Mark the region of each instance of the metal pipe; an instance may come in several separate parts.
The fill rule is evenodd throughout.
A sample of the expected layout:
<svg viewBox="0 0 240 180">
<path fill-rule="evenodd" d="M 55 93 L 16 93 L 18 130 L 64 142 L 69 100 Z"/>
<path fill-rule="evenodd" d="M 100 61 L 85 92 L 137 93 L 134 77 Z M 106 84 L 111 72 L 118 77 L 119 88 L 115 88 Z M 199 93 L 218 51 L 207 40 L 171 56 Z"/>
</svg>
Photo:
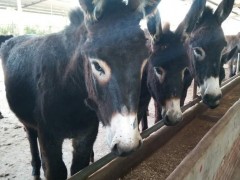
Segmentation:
<svg viewBox="0 0 240 180">
<path fill-rule="evenodd" d="M 194 79 L 193 90 L 193 95 L 192 99 L 198 98 L 197 97 L 197 84 L 195 80 Z"/>
<path fill-rule="evenodd" d="M 240 64 L 240 53 L 238 53 L 238 57 L 236 67 L 237 65 L 236 70 L 236 74 L 238 74 L 240 70 L 240 66 L 239 68 Z"/>
<path fill-rule="evenodd" d="M 17 0 L 17 9 L 18 21 L 17 19 L 18 31 L 19 35 L 25 34 L 24 33 L 24 31 L 22 21 L 22 5 L 21 0 Z"/>
</svg>

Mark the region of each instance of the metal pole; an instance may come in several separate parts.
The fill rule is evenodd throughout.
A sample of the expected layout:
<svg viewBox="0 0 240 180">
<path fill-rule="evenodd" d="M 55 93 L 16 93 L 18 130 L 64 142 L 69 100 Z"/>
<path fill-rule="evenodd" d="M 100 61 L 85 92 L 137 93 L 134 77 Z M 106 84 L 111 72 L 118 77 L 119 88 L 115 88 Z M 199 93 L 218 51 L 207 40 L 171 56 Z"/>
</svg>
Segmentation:
<svg viewBox="0 0 240 180">
<path fill-rule="evenodd" d="M 25 34 L 24 33 L 24 31 L 22 21 L 22 5 L 21 0 L 17 0 L 17 11 L 18 21 L 17 19 L 18 31 L 19 35 Z"/>
<path fill-rule="evenodd" d="M 236 70 L 236 74 L 238 74 L 240 70 L 240 66 L 239 68 L 240 64 L 240 53 L 238 53 L 237 65 Z"/>
<path fill-rule="evenodd" d="M 193 98 L 194 100 L 197 96 L 197 84 L 195 80 L 194 79 L 193 90 Z"/>
</svg>

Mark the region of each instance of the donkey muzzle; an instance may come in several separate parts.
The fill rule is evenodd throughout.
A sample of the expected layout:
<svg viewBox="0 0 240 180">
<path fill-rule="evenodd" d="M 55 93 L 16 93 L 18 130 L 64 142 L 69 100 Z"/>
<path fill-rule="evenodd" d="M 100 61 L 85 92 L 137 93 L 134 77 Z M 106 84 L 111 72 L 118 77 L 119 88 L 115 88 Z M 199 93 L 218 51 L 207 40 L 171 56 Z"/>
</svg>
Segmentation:
<svg viewBox="0 0 240 180">
<path fill-rule="evenodd" d="M 163 120 L 165 125 L 169 126 L 173 126 L 177 124 L 182 121 L 183 117 L 180 107 L 180 99 L 178 98 L 173 98 L 171 99 L 166 101 L 165 106 L 163 106 L 162 110 L 162 114 Z"/>
<path fill-rule="evenodd" d="M 130 115 L 124 116 L 120 113 L 116 113 L 112 118 L 111 121 L 110 126 L 107 126 L 108 140 L 108 144 L 110 147 L 111 151 L 115 154 L 119 156 L 125 156 L 130 154 L 135 151 L 140 147 L 142 143 L 142 139 L 138 128 L 138 124 L 137 120 L 136 115 Z"/>
</svg>

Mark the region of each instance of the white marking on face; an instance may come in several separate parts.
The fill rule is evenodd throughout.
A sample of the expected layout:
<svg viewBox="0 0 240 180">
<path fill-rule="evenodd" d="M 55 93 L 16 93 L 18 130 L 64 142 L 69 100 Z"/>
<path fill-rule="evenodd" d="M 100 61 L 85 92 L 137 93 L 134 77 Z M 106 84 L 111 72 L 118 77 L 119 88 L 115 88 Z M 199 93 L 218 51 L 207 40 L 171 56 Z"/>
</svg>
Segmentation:
<svg viewBox="0 0 240 180">
<path fill-rule="evenodd" d="M 129 114 L 126 116 L 121 115 L 123 114 L 117 113 L 113 115 L 109 126 L 106 127 L 107 131 L 107 136 L 108 144 L 111 149 L 113 149 L 116 144 L 118 147 L 118 151 L 121 152 L 130 152 L 138 148 L 140 144 L 138 143 L 143 140 L 142 139 L 139 132 L 138 127 L 137 117 L 136 114 Z"/>
<path fill-rule="evenodd" d="M 162 109 L 162 114 L 168 116 L 169 120 L 173 122 L 177 122 L 181 120 L 182 120 L 182 112 L 180 106 L 180 99 L 178 98 L 173 98 L 168 100 L 167 100 L 164 107 Z"/>
<path fill-rule="evenodd" d="M 204 80 L 204 82 L 201 86 L 200 84 L 200 90 L 202 98 L 205 94 L 211 95 L 216 97 L 222 94 L 221 91 L 219 83 L 219 77 L 211 77 L 209 78 Z"/>
<path fill-rule="evenodd" d="M 164 79 L 166 75 L 166 71 L 161 67 L 154 67 L 154 71 L 160 82 L 161 83 L 163 83 Z"/>
<path fill-rule="evenodd" d="M 108 67 L 107 63 L 101 60 L 93 58 L 88 58 L 90 59 L 92 71 L 94 76 L 98 81 L 98 82 L 102 84 L 106 84 L 110 79 L 111 75 L 111 70 L 109 66 Z"/>
</svg>

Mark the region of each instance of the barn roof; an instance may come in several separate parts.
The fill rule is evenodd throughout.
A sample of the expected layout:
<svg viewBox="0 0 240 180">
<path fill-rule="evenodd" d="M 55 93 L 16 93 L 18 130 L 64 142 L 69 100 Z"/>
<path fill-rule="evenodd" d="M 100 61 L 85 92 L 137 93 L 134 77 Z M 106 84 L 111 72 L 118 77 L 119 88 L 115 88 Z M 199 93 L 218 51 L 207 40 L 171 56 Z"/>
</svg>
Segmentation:
<svg viewBox="0 0 240 180">
<path fill-rule="evenodd" d="M 0 9 L 4 9 L 8 8 L 17 9 L 17 2 L 21 2 L 23 12 L 31 12 L 47 14 L 59 15 L 63 16 L 67 15 L 67 14 L 69 10 L 70 9 L 78 4 L 78 0 L 1 0 L 0 3 Z M 240 0 L 235 0 L 235 4 L 234 7 L 233 12 L 230 17 L 240 21 Z M 216 7 L 221 1 L 222 0 L 207 0 L 209 5 Z M 191 0 L 180 0 L 184 3 L 191 3 Z"/>
<path fill-rule="evenodd" d="M 18 8 L 18 2 L 21 2 L 21 7 L 23 12 L 29 12 L 45 14 L 49 14 L 56 15 L 65 16 L 69 13 L 68 12 L 70 9 L 78 4 L 78 0 L 1 0 L 0 3 L 0 9 L 13 9 L 17 10 Z"/>
</svg>

